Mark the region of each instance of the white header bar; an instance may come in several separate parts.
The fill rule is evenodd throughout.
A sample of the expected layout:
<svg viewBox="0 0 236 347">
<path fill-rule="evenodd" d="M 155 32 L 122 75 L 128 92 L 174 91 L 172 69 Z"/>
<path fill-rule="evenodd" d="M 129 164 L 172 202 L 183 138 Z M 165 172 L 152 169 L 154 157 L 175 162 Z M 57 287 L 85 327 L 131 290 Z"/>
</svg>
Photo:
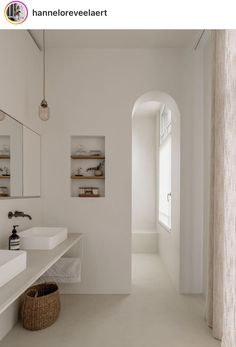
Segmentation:
<svg viewBox="0 0 236 347">
<path fill-rule="evenodd" d="M 116 0 L 83 0 L 79 1 L 71 0 L 62 1 L 34 0 L 26 0 L 16 1 L 2 0 L 0 3 L 0 29 L 217 29 L 236 28 L 236 0 L 214 0 L 164 0 L 126 1 L 124 2 Z"/>
</svg>

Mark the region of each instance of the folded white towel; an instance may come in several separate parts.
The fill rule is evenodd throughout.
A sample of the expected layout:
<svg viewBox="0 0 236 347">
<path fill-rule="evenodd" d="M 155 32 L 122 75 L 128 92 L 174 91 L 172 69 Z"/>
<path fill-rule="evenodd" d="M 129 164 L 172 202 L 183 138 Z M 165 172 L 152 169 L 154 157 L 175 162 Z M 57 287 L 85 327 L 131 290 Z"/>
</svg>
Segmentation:
<svg viewBox="0 0 236 347">
<path fill-rule="evenodd" d="M 40 277 L 40 281 L 54 281 L 58 283 L 74 283 L 81 282 L 81 262 L 80 258 L 68 258 L 62 257 L 48 270 L 44 273 L 44 275 Z"/>
</svg>

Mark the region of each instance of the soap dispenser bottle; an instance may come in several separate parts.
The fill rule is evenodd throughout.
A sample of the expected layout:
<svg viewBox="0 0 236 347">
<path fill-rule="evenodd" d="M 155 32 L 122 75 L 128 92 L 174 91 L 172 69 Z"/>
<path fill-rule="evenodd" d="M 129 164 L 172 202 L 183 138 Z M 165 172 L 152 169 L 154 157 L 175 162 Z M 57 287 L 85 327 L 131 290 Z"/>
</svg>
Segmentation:
<svg viewBox="0 0 236 347">
<path fill-rule="evenodd" d="M 20 238 L 18 234 L 17 236 L 17 232 L 16 227 L 20 226 L 18 225 L 14 225 L 13 228 L 12 233 L 9 238 L 9 250 L 19 250 L 20 248 Z"/>
</svg>

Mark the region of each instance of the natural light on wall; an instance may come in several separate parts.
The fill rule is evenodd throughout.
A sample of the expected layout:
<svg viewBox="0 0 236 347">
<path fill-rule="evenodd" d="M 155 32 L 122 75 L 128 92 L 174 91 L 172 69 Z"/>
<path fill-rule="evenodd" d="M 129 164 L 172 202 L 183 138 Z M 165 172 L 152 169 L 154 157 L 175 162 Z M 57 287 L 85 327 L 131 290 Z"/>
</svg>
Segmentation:
<svg viewBox="0 0 236 347">
<path fill-rule="evenodd" d="M 160 132 L 159 155 L 159 223 L 162 224 L 169 232 L 171 229 L 171 111 L 165 107 L 160 114 Z"/>
</svg>

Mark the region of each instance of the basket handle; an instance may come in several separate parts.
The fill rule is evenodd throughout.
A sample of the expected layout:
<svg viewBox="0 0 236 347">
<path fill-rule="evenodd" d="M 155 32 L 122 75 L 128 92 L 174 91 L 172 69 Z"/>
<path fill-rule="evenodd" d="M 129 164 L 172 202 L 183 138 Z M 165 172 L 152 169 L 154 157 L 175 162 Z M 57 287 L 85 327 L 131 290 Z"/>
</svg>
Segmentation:
<svg viewBox="0 0 236 347">
<path fill-rule="evenodd" d="M 35 294 L 31 297 L 38 297 L 38 290 L 35 289 L 30 292 L 34 292 L 31 294 Z"/>
</svg>

